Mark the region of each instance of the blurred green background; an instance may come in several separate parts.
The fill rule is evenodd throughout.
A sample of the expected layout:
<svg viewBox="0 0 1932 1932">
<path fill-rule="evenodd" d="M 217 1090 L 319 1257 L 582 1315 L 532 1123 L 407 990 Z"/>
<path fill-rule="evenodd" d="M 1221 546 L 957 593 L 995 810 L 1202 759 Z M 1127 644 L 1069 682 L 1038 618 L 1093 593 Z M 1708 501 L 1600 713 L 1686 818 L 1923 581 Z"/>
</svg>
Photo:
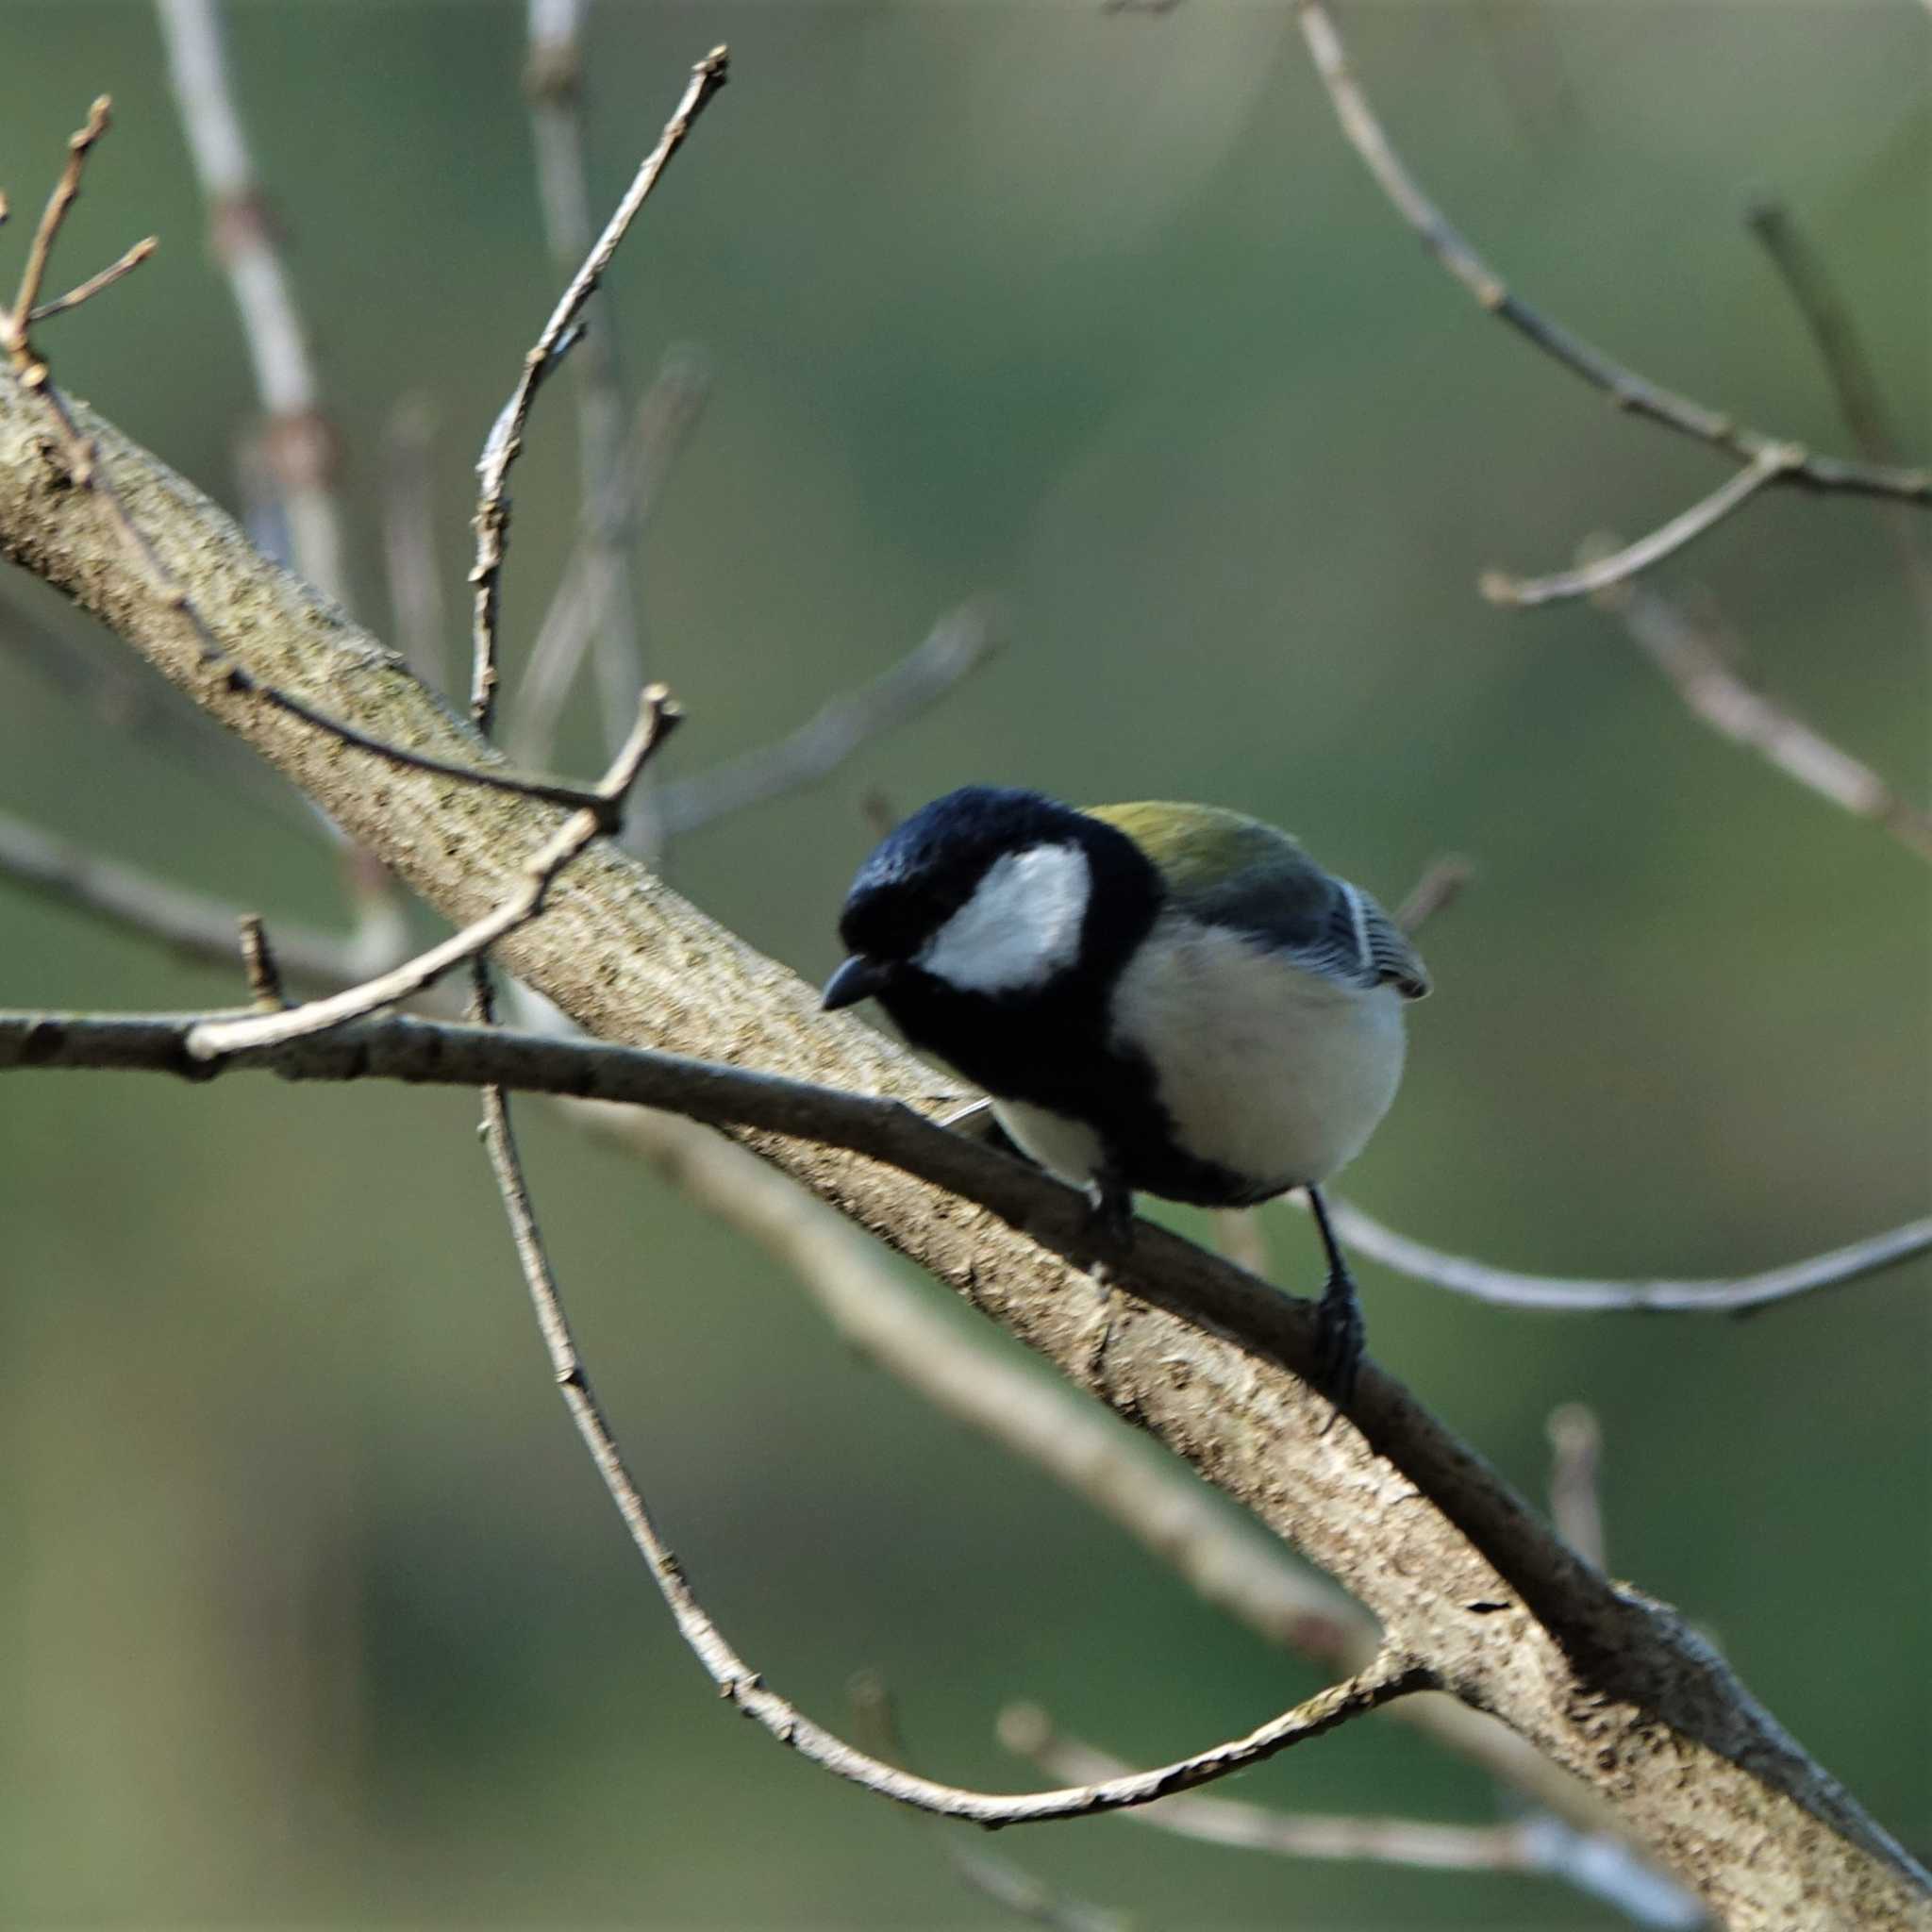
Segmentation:
<svg viewBox="0 0 1932 1932">
<path fill-rule="evenodd" d="M 1416 1014 L 1408 1085 L 1348 1191 L 1405 1232 L 1511 1265 L 1586 1274 L 1730 1273 L 1789 1260 L 1924 1212 L 1928 1167 L 1928 906 L 1924 865 L 1694 724 L 1610 620 L 1586 608 L 1502 612 L 1474 594 L 1479 568 L 1557 569 L 1590 530 L 1648 528 L 1720 480 L 1711 453 L 1625 419 L 1484 317 L 1422 256 L 1341 141 L 1288 7 L 1183 3 L 1169 13 L 903 4 L 598 7 L 587 102 L 600 220 L 707 47 L 729 41 L 735 75 L 640 223 L 608 284 L 632 388 L 673 342 L 702 344 L 716 386 L 638 558 L 651 663 L 689 705 L 675 772 L 758 745 L 888 665 L 965 594 L 1002 591 L 1012 641 L 988 671 L 818 788 L 681 842 L 668 871 L 699 905 L 815 977 L 875 790 L 901 808 L 968 779 L 1035 784 L 1079 800 L 1174 794 L 1253 809 L 1391 900 L 1444 847 L 1474 855 L 1481 883 L 1426 936 L 1440 993 Z M 992 1924 L 924 1832 L 730 1720 L 672 1634 L 556 1401 L 462 1096 L 23 1074 L 0 1107 L 0 1904 L 8 1924 L 426 1923 L 779 1926 Z M 1153 1762 L 1248 1726 L 1314 1687 L 1310 1672 L 1223 1621 L 1092 1513 L 851 1359 L 783 1274 L 664 1187 L 525 1106 L 525 1151 L 593 1373 L 715 1614 L 778 1687 L 838 1724 L 855 1668 L 886 1673 L 927 1771 L 1007 1787 L 1034 1781 L 991 1738 L 998 1706 L 1024 1695 L 1124 1757 Z M 1784 194 L 1840 279 L 1913 455 L 1929 455 L 1927 16 L 1921 6 L 1529 6 L 1471 2 L 1341 13 L 1370 92 L 1419 174 L 1524 293 L 1660 380 L 1821 448 L 1848 443 L 1804 329 L 1740 216 L 1750 194 Z M 1365 1269 L 1372 1350 L 1521 1486 L 1541 1492 L 1549 1409 L 1582 1399 L 1603 1419 L 1611 1565 L 1707 1626 L 1777 1715 L 1907 1840 L 1928 1847 L 1926 1265 L 1741 1322 L 1511 1315 Z M 475 451 L 555 292 L 536 212 L 519 7 L 314 3 L 234 8 L 231 57 L 342 440 L 359 608 L 381 630 L 380 438 L 401 396 L 425 391 L 441 425 L 436 517 L 457 632 Z M 62 245 L 61 284 L 156 229 L 159 257 L 47 339 L 61 378 L 225 502 L 253 403 L 147 8 L 12 0 L 0 12 L 0 176 L 15 201 L 9 260 L 89 98 L 110 91 L 119 115 Z M 1760 499 L 1657 578 L 1719 601 L 1756 674 L 1922 801 L 1927 793 L 1927 638 L 1873 505 L 1784 491 Z M 335 854 L 208 756 L 115 731 L 0 649 L 0 808 L 275 917 L 341 918 Z M 1274 1862 L 1105 1821 L 1001 1840 L 1001 1850 L 1147 1926 L 1602 1926 L 1616 1919 L 1553 1883 Z M 0 1003 L 137 1008 L 233 1000 L 240 988 L 0 885 Z M 1281 1807 L 1490 1819 L 1498 1800 L 1476 1774 L 1379 1721 L 1249 1775 L 1244 1793 Z M 559 384 L 519 472 L 506 634 L 522 648 L 560 570 L 575 505 L 575 410 Z M 1267 1214 L 1281 1279 L 1314 1285 L 1307 1223 Z M 84 628 L 14 573 L 0 625 Z M 587 710 L 566 755 L 596 762 Z"/>
</svg>

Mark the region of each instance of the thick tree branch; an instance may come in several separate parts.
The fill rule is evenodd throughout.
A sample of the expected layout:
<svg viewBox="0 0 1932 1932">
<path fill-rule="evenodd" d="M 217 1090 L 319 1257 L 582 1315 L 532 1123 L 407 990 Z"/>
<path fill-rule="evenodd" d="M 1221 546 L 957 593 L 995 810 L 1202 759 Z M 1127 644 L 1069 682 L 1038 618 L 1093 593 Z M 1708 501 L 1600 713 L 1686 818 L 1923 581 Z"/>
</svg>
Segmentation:
<svg viewBox="0 0 1932 1932">
<path fill-rule="evenodd" d="M 1642 1843 L 1736 1925 L 1932 1924 L 1924 1874 L 1775 1724 L 1701 1640 L 1665 1607 L 1608 1584 L 1561 1546 L 1492 1474 L 1384 1375 L 1367 1374 L 1350 1427 L 1315 1435 L 1328 1408 L 1275 1362 L 1308 1363 L 1309 1313 L 1209 1257 L 1151 1228 L 1138 1234 L 1099 1390 L 1092 1370 L 1099 1301 L 1085 1279 L 980 1206 L 826 1146 L 751 1132 L 747 1142 L 951 1285 L 1086 1387 L 1107 1395 L 1347 1584 L 1407 1651 L 1429 1659 L 1458 1697 L 1488 1709 L 1609 1796 Z M 0 378 L 0 550 L 75 597 L 289 774 L 456 924 L 501 906 L 526 855 L 556 831 L 557 813 L 536 802 L 345 754 L 338 737 L 236 685 L 98 518 L 98 507 L 50 457 L 42 400 Z M 858 1023 L 819 1015 L 812 990 L 714 925 L 652 876 L 600 842 L 555 884 L 545 915 L 500 941 L 504 961 L 591 1032 L 902 1101 L 929 1100 L 930 1071 Z M 481 742 L 372 640 L 255 553 L 213 506 L 97 419 L 77 413 L 130 514 L 193 593 L 225 646 L 257 680 L 325 703 L 358 729 L 475 761 Z M 1050 1244 L 1074 1250 L 1077 1200 L 1062 1189 L 1064 1219 L 1011 1199 Z M 1001 1187 L 1039 1189 L 1040 1179 L 1008 1161 Z M 958 1160 L 972 1144 L 932 1129 Z"/>
</svg>

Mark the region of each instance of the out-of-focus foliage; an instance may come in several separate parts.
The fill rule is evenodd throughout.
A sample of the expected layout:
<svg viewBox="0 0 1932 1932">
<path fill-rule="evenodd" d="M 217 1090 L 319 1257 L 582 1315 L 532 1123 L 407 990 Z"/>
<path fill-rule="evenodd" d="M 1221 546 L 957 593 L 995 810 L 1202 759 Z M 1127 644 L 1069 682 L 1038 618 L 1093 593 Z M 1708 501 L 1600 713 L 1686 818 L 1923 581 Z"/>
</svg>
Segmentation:
<svg viewBox="0 0 1932 1932">
<path fill-rule="evenodd" d="M 699 54 L 728 39 L 735 71 L 610 277 L 632 383 L 675 341 L 705 345 L 716 393 L 639 560 L 652 666 L 689 704 L 675 770 L 754 746 L 911 645 L 938 609 L 982 587 L 1008 593 L 1013 643 L 989 673 L 817 791 L 690 840 L 670 860 L 681 890 L 808 975 L 824 971 L 869 790 L 902 807 L 968 778 L 1033 783 L 1078 799 L 1172 794 L 1251 808 L 1391 898 L 1443 846 L 1477 855 L 1482 882 L 1427 938 L 1441 992 L 1416 1014 L 1408 1090 L 1348 1186 L 1399 1227 L 1507 1263 L 1590 1273 L 1729 1272 L 1802 1255 L 1923 1211 L 1928 1158 L 1925 873 L 1905 853 L 1703 733 L 1595 612 L 1502 613 L 1474 594 L 1479 567 L 1557 568 L 1592 528 L 1647 528 L 1719 479 L 1712 455 L 1618 415 L 1477 312 L 1416 249 L 1341 140 L 1286 8 L 1185 3 L 1158 17 L 1073 6 L 605 6 L 589 63 L 596 199 L 613 201 Z M 0 1128 L 0 1861 L 8 1918 L 39 1923 L 460 1921 L 874 1926 L 990 1922 L 917 1831 L 726 1720 L 665 1626 L 551 1391 L 463 1099 L 59 1075 L 9 1080 Z M 1024 1693 L 1120 1753 L 1152 1760 L 1246 1726 L 1310 1688 L 1308 1672 L 1223 1623 L 1088 1512 L 849 1359 L 782 1275 L 666 1191 L 525 1108 L 533 1176 L 599 1384 L 718 1616 L 779 1685 L 834 1720 L 855 1667 L 886 1672 L 928 1770 L 1015 1785 L 990 1731 L 999 1703 Z M 1820 447 L 1845 443 L 1803 330 L 1739 218 L 1751 192 L 1786 194 L 1853 305 L 1913 454 L 1928 456 L 1926 17 L 1921 9 L 1465 5 L 1347 9 L 1363 76 L 1416 169 L 1521 289 L 1657 378 Z M 1757 1690 L 1894 1829 L 1926 1840 L 1925 1267 L 1742 1323 L 1525 1318 L 1368 1273 L 1372 1349 L 1522 1485 L 1540 1486 L 1548 1408 L 1582 1398 L 1603 1417 L 1612 1564 L 1713 1629 Z M 404 391 L 428 391 L 442 423 L 441 558 L 458 614 L 471 458 L 554 291 L 537 225 L 515 7 L 306 4 L 236 8 L 231 50 L 343 440 L 360 607 L 380 627 L 379 432 Z M 250 390 L 144 8 L 15 3 L 0 13 L 0 180 L 29 208 L 93 93 L 119 110 L 62 249 L 63 281 L 158 229 L 159 258 L 47 339 L 63 379 L 224 500 Z M 1921 798 L 1926 790 L 1926 645 L 1871 506 L 1773 492 L 1660 575 L 1717 597 L 1760 675 Z M 0 807 L 279 916 L 337 917 L 335 858 L 199 761 L 110 733 L 0 652 Z M 1552 1885 L 1273 1863 L 1107 1822 L 1018 1838 L 1008 1850 L 1149 1924 L 1600 1925 L 1608 1917 Z M 229 1000 L 238 987 L 0 888 L 0 1002 L 118 1007 Z M 1246 1780 L 1269 1803 L 1484 1818 L 1494 1800 L 1474 1775 L 1382 1724 L 1291 1756 Z M 559 384 L 518 476 L 507 622 L 513 663 L 546 599 L 573 523 L 574 420 Z M 1301 1217 L 1268 1215 L 1282 1280 L 1310 1287 L 1317 1260 Z M 70 630 L 68 614 L 11 577 L 8 603 Z"/>
</svg>

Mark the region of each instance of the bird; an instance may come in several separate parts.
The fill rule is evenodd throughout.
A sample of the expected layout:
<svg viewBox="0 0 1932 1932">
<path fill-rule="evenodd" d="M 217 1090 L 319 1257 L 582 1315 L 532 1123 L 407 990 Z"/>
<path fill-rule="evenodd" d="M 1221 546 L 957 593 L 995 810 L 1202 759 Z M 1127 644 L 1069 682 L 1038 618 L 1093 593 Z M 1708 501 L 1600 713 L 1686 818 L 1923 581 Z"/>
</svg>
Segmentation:
<svg viewBox="0 0 1932 1932">
<path fill-rule="evenodd" d="M 1143 802 L 1077 808 L 1033 791 L 972 784 L 929 802 L 887 834 L 859 866 L 838 918 L 845 957 L 821 992 L 826 1011 L 874 999 L 907 1040 L 984 1091 L 1005 1136 L 1039 1166 L 1087 1193 L 1095 1234 L 1124 1246 L 1136 1191 L 1213 1208 L 1248 1207 L 1300 1188 L 1311 1205 L 1329 1271 L 1318 1304 L 1316 1381 L 1341 1407 L 1352 1397 L 1365 1338 L 1358 1299 L 1320 1190 L 1360 1151 L 1394 1099 L 1406 1053 L 1404 1007 L 1430 991 L 1429 974 L 1406 934 L 1364 891 L 1324 871 L 1290 834 L 1233 810 L 1192 803 Z"/>
</svg>

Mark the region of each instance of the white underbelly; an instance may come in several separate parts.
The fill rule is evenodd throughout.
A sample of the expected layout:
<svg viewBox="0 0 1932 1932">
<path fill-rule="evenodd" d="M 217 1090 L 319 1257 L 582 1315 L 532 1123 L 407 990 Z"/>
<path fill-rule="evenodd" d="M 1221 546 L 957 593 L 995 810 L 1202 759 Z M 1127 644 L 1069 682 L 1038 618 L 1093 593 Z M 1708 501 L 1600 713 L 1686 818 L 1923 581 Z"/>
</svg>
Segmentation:
<svg viewBox="0 0 1932 1932">
<path fill-rule="evenodd" d="M 1167 915 L 1123 975 L 1114 998 L 1115 1033 L 1151 1058 L 1174 1140 L 1187 1153 L 1256 1181 L 1257 1195 L 1324 1180 L 1357 1154 L 1391 1103 L 1400 1080 L 1406 1048 L 1401 997 L 1391 986 L 1353 989 L 1300 969 L 1228 930 Z"/>
</svg>

